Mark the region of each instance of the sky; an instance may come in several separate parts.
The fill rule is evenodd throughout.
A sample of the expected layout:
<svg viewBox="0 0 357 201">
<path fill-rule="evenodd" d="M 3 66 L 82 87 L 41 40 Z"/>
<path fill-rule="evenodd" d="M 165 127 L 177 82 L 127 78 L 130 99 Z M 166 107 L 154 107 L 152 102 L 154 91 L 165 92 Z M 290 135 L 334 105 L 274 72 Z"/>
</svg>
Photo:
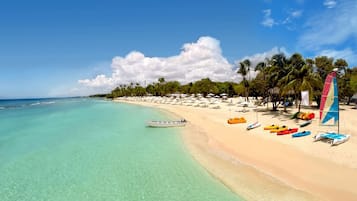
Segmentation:
<svg viewBox="0 0 357 201">
<path fill-rule="evenodd" d="M 139 83 L 143 85 L 157 81 L 161 76 L 168 80 L 177 80 L 184 84 L 208 77 L 214 81 L 240 81 L 241 77 L 236 73 L 237 63 L 244 59 L 250 59 L 253 65 L 278 53 L 283 53 L 288 56 L 296 52 L 300 53 L 306 58 L 313 58 L 317 56 L 325 56 L 345 59 L 351 67 L 357 66 L 357 17 L 354 13 L 357 9 L 357 0 L 253 0 L 249 1 L 227 0 L 214 1 L 204 0 L 117 0 L 55 1 L 33 0 L 1 0 L 0 5 L 0 98 L 22 98 L 78 96 L 108 92 L 120 84 Z"/>
</svg>

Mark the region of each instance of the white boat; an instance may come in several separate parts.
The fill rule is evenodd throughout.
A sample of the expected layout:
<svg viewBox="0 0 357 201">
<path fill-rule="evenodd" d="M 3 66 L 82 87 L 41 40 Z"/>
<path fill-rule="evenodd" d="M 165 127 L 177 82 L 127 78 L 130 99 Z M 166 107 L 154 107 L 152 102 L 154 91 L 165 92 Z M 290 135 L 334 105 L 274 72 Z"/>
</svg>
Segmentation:
<svg viewBox="0 0 357 201">
<path fill-rule="evenodd" d="M 317 134 L 314 138 L 314 141 L 318 141 L 320 140 L 329 142 L 332 146 L 340 144 L 350 139 L 350 135 L 342 134 L 339 133 L 339 110 L 338 89 L 336 75 L 337 71 L 335 70 L 327 75 L 324 86 L 322 93 L 320 107 L 320 124 L 323 126 L 333 126 L 337 125 L 337 132 L 331 131 Z"/>
<path fill-rule="evenodd" d="M 350 137 L 350 135 L 339 134 L 334 132 L 327 132 L 325 133 L 321 133 L 314 136 L 314 140 L 316 141 L 320 140 L 324 140 L 329 141 L 331 145 L 337 145 L 346 142 Z"/>
<path fill-rule="evenodd" d="M 262 125 L 258 122 L 256 122 L 254 123 L 250 124 L 247 126 L 247 130 L 250 130 L 261 126 Z"/>
<path fill-rule="evenodd" d="M 158 121 L 152 120 L 154 121 L 149 121 L 145 124 L 147 124 L 147 127 L 157 127 L 161 128 L 174 127 L 182 127 L 186 125 L 187 121 L 184 119 L 180 120 L 172 121 Z"/>
</svg>

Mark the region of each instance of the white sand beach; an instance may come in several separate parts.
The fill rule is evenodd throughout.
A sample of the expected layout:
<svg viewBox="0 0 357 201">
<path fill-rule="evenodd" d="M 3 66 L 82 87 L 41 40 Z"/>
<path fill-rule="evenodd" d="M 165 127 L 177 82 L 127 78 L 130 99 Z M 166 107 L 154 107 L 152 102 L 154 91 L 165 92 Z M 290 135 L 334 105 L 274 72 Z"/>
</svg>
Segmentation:
<svg viewBox="0 0 357 201">
<path fill-rule="evenodd" d="M 122 98 L 115 101 L 142 105 L 162 109 L 171 113 L 180 118 L 184 118 L 189 122 L 183 130 L 183 140 L 193 157 L 215 177 L 235 192 L 247 200 L 356 200 L 357 196 L 357 128 L 353 127 L 357 124 L 357 120 L 354 116 L 357 112 L 352 106 L 341 106 L 340 115 L 340 132 L 351 135 L 350 140 L 336 147 L 324 142 L 313 142 L 312 136 L 322 129 L 318 121 L 318 110 L 309 108 L 302 108 L 301 112 L 314 112 L 316 117 L 310 125 L 304 128 L 299 128 L 299 131 L 308 130 L 312 131 L 312 135 L 299 138 L 292 138 L 291 135 L 278 136 L 262 129 L 263 127 L 272 124 L 286 125 L 291 128 L 296 128 L 301 121 L 289 119 L 298 110 L 294 107 L 289 107 L 286 114 L 281 107 L 278 112 L 272 112 L 265 106 L 259 106 L 256 113 L 252 107 L 245 108 L 248 112 L 241 112 L 243 108 L 237 105 L 237 99 L 228 100 L 224 102 L 218 101 L 214 104 L 203 101 L 184 102 L 180 100 L 157 99 L 146 97 L 148 98 Z M 243 117 L 247 118 L 247 123 L 231 125 L 227 124 L 227 119 L 233 117 Z M 247 125 L 256 121 L 257 115 L 262 126 L 248 131 L 246 129 Z"/>
</svg>

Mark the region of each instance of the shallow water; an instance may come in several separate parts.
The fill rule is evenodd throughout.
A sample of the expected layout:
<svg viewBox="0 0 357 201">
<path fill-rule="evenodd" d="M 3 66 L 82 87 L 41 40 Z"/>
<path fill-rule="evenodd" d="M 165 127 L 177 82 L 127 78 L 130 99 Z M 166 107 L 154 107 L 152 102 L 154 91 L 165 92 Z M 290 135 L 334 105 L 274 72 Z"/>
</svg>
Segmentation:
<svg viewBox="0 0 357 201">
<path fill-rule="evenodd" d="M 180 128 L 158 129 L 145 127 L 145 121 L 151 119 L 167 119 L 166 115 L 155 109 L 98 100 L 78 98 L 76 99 L 48 99 L 0 101 L 0 177 L 0 197 L 2 201 L 32 200 L 37 201 L 44 200 L 48 201 L 57 200 L 140 200 L 155 201 L 160 200 L 181 201 L 185 200 L 196 201 L 242 200 L 222 184 L 217 181 L 193 160 L 183 145 L 180 136 Z"/>
</svg>

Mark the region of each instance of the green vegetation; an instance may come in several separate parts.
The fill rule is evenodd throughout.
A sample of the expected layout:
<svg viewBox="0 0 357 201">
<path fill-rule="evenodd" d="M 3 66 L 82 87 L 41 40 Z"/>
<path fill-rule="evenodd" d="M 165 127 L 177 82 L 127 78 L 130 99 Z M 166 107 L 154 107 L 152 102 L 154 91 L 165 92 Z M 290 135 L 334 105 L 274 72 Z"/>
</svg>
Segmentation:
<svg viewBox="0 0 357 201">
<path fill-rule="evenodd" d="M 158 82 L 151 83 L 144 87 L 137 83 L 131 83 L 128 85 L 121 85 L 115 88 L 110 94 L 106 94 L 105 97 L 112 98 L 127 96 L 143 96 L 147 95 L 160 96 L 165 96 L 171 94 L 201 94 L 205 96 L 210 93 L 217 94 L 225 93 L 229 97 L 235 96 L 256 97 L 263 97 L 264 100 L 270 100 L 273 104 L 273 110 L 276 110 L 281 101 L 291 100 L 295 100 L 300 111 L 301 95 L 301 90 L 308 90 L 312 101 L 320 102 L 323 83 L 328 73 L 332 71 L 334 68 L 338 68 L 339 98 L 349 104 L 353 95 L 357 93 L 357 67 L 352 68 L 348 68 L 348 63 L 342 59 L 335 60 L 324 56 L 317 57 L 313 59 L 308 58 L 304 59 L 302 55 L 298 53 L 293 54 L 289 59 L 284 54 L 280 53 L 272 56 L 271 58 L 259 63 L 254 67 L 257 74 L 253 79 L 249 77 L 251 70 L 251 63 L 248 59 L 240 62 L 236 72 L 242 76 L 242 80 L 240 83 L 230 82 L 214 82 L 207 78 L 183 85 L 176 81 L 167 81 L 162 77 L 158 79 Z M 92 97 L 102 97 L 105 95 L 95 95 Z"/>
</svg>

